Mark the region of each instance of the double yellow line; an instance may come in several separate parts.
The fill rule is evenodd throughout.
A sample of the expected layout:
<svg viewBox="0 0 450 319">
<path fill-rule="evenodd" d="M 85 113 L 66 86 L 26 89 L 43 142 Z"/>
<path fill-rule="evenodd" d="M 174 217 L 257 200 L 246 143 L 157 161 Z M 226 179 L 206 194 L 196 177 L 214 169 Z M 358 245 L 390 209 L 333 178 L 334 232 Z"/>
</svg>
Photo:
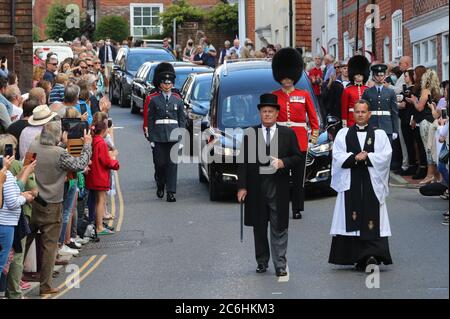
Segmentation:
<svg viewBox="0 0 450 319">
<path fill-rule="evenodd" d="M 106 259 L 107 255 L 99 255 L 101 256 L 94 255 L 89 258 L 80 268 L 80 269 L 66 278 L 64 282 L 57 288 L 61 291 L 55 295 L 48 295 L 41 298 L 44 299 L 57 299 L 63 296 L 75 287 L 79 287 L 80 283 L 88 277 L 93 271 L 99 267 L 102 262 Z M 124 217 L 124 203 L 120 185 L 119 175 L 117 171 L 114 171 L 116 184 L 116 192 L 118 196 L 119 204 L 119 213 L 118 220 L 117 224 L 115 228 L 116 232 L 120 231 L 123 223 Z M 111 212 L 113 219 L 109 221 L 108 225 L 113 227 L 114 219 L 116 213 L 116 209 L 115 196 L 111 196 Z M 81 274 L 87 269 L 88 269 L 82 276 Z"/>
</svg>

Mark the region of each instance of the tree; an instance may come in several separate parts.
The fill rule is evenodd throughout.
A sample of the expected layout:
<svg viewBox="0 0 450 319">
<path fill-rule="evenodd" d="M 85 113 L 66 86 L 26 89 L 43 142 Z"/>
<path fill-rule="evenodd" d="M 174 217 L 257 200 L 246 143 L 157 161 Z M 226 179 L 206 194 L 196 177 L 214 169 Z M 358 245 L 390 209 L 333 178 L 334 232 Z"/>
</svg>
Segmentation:
<svg viewBox="0 0 450 319">
<path fill-rule="evenodd" d="M 81 35 L 81 29 L 85 23 L 83 18 L 79 11 L 75 11 L 68 9 L 66 12 L 66 8 L 71 8 L 66 5 L 60 2 L 56 2 L 51 5 L 49 9 L 48 14 L 45 20 L 46 25 L 45 34 L 51 39 L 57 40 L 62 37 L 65 40 L 72 40 Z"/>
<path fill-rule="evenodd" d="M 37 42 L 41 41 L 39 27 L 34 24 L 33 25 L 33 30 L 32 28 L 33 34 L 32 33 L 33 41 L 33 42 Z"/>
<path fill-rule="evenodd" d="M 237 34 L 239 29 L 238 16 L 238 5 L 231 5 L 224 3 L 220 3 L 214 7 L 207 15 L 207 20 L 210 28 L 213 29 L 223 31 L 231 35 Z"/>
<path fill-rule="evenodd" d="M 203 20 L 205 16 L 205 11 L 199 8 L 192 6 L 185 1 L 187 0 L 180 0 L 175 3 L 169 7 L 166 11 L 160 14 L 161 19 L 164 30 L 164 34 L 168 35 L 173 32 L 173 20 L 176 19 L 177 25 L 187 21 L 194 21 L 198 22 Z"/>
<path fill-rule="evenodd" d="M 95 39 L 97 40 L 101 39 L 110 38 L 115 41 L 120 43 L 129 36 L 129 25 L 126 19 L 120 16 L 105 16 L 98 22 L 97 27 L 95 31 Z"/>
</svg>

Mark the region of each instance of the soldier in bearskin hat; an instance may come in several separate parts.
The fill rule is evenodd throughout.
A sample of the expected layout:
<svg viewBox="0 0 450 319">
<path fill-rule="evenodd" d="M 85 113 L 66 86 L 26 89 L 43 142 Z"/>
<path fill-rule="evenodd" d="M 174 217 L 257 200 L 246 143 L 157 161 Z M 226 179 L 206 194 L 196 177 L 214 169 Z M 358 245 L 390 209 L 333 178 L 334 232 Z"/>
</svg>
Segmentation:
<svg viewBox="0 0 450 319">
<path fill-rule="evenodd" d="M 302 161 L 296 168 L 292 169 L 293 183 L 292 205 L 293 219 L 302 219 L 301 213 L 304 209 L 304 178 L 306 155 L 308 148 L 308 126 L 306 122 L 308 117 L 310 127 L 312 132 L 311 137 L 311 143 L 316 144 L 319 134 L 319 126 L 317 114 L 312 100 L 308 92 L 295 88 L 295 85 L 300 79 L 303 74 L 304 65 L 302 57 L 298 51 L 292 48 L 283 48 L 276 53 L 272 61 L 272 69 L 274 78 L 282 87 L 272 93 L 278 97 L 278 102 L 280 106 L 280 110 L 277 121 L 278 125 L 285 126 L 293 130 L 296 135 L 302 156 Z"/>
<path fill-rule="evenodd" d="M 172 90 L 176 77 L 174 69 L 172 65 L 163 61 L 156 67 L 153 79 L 153 83 L 156 89 L 151 92 L 147 97 L 144 106 L 144 134 L 151 144 L 155 169 L 155 178 L 157 185 L 157 198 L 163 198 L 166 190 L 167 192 L 167 202 L 175 202 L 176 185 L 177 177 L 177 159 L 171 158 L 171 149 L 179 141 L 171 136 L 172 131 L 179 128 L 185 128 L 185 122 L 184 105 L 180 95 Z"/>
<path fill-rule="evenodd" d="M 343 127 L 350 127 L 355 124 L 354 115 L 354 106 L 357 101 L 361 99 L 364 92 L 368 87 L 364 84 L 368 81 L 370 73 L 370 63 L 365 56 L 357 55 L 351 58 L 348 63 L 348 68 L 350 84 L 344 89 L 341 99 L 341 111 L 342 121 Z"/>
</svg>

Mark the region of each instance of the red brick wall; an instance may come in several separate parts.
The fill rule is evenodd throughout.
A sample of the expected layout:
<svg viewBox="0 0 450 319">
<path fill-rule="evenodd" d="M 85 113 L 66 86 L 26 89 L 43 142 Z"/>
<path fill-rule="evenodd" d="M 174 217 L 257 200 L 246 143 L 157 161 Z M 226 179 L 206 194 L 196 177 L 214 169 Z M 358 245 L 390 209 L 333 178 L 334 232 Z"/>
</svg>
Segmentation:
<svg viewBox="0 0 450 319">
<path fill-rule="evenodd" d="M 12 35 L 16 37 L 17 41 L 14 50 L 14 55 L 9 55 L 9 61 L 8 66 L 9 70 L 18 74 L 19 78 L 19 85 L 22 91 L 25 92 L 31 88 L 31 78 L 32 74 L 31 70 L 32 62 L 32 5 L 31 0 L 15 0 L 15 13 L 11 12 L 11 0 L 0 0 L 0 34 Z M 11 30 L 11 17 L 14 17 L 15 30 Z M 15 61 L 11 61 L 12 56 Z"/>
<path fill-rule="evenodd" d="M 255 0 L 247 0 L 246 3 L 246 13 L 247 17 L 246 24 L 247 29 L 246 31 L 247 37 L 251 39 L 254 43 L 255 41 L 255 13 Z"/>
<path fill-rule="evenodd" d="M 39 28 L 40 34 L 41 39 L 46 39 L 47 37 L 45 34 L 45 20 L 48 15 L 48 11 L 53 2 L 57 2 L 54 0 L 35 0 L 33 11 L 33 23 Z M 83 10 L 83 0 L 60 0 L 61 3 L 68 4 L 78 4 L 81 13 Z"/>
<path fill-rule="evenodd" d="M 311 52 L 311 40 L 312 36 L 311 15 L 311 0 L 296 0 L 295 3 L 295 46 L 298 47 L 305 48 L 304 52 Z"/>
</svg>

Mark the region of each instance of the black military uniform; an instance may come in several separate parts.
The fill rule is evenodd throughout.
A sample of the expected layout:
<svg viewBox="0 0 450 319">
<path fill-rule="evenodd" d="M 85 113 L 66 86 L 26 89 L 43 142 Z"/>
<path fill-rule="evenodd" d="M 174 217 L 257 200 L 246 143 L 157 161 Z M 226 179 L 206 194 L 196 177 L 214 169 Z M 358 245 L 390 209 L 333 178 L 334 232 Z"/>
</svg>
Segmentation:
<svg viewBox="0 0 450 319">
<path fill-rule="evenodd" d="M 383 129 L 388 136 L 391 142 L 398 137 L 398 128 L 399 124 L 397 100 L 395 91 L 386 87 L 382 84 L 377 84 L 372 87 L 365 90 L 362 99 L 368 101 L 371 113 L 371 117 L 369 123 L 375 128 Z M 371 71 L 373 72 L 373 76 L 386 74 L 387 66 L 383 64 L 376 64 L 371 67 Z"/>
<path fill-rule="evenodd" d="M 185 120 L 184 105 L 182 100 L 179 95 L 171 91 L 165 92 L 162 90 L 151 98 L 148 107 L 148 139 L 151 143 L 153 151 L 153 158 L 155 166 L 155 177 L 157 184 L 157 196 L 161 199 L 164 195 L 164 190 L 167 189 L 167 202 L 176 202 L 175 195 L 176 191 L 178 150 L 179 135 L 176 130 L 185 128 Z M 174 83 L 175 79 L 175 72 L 171 64 L 162 62 L 159 66 L 157 74 L 155 71 L 154 83 L 159 86 L 163 83 Z M 177 148 L 172 150 L 175 146 Z"/>
</svg>

